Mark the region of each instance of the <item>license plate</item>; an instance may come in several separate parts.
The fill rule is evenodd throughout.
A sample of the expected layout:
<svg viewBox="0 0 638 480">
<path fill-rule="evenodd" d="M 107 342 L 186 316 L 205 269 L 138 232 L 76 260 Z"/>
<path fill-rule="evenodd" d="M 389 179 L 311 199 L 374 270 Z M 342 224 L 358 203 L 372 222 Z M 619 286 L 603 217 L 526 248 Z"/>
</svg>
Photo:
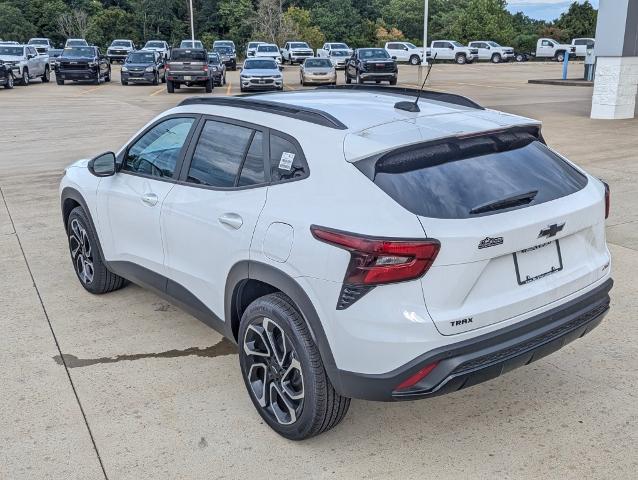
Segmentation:
<svg viewBox="0 0 638 480">
<path fill-rule="evenodd" d="M 530 283 L 562 270 L 563 266 L 559 240 L 547 242 L 515 253 L 513 253 L 514 264 L 516 272 L 518 285 L 524 285 Z"/>
<path fill-rule="evenodd" d="M 192 76 L 184 76 L 184 80 L 192 80 Z"/>
</svg>

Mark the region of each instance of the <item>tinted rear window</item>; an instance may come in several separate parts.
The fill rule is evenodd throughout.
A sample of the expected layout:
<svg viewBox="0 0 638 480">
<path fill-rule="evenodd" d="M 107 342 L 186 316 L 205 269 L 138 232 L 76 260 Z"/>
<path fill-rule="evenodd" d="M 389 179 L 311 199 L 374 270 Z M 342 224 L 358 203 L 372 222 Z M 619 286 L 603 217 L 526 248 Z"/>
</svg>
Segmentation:
<svg viewBox="0 0 638 480">
<path fill-rule="evenodd" d="M 415 214 L 426 217 L 449 219 L 473 218 L 480 215 L 470 213 L 474 208 L 518 195 L 536 191 L 534 199 L 527 204 L 508 208 L 521 208 L 550 201 L 575 193 L 587 184 L 587 178 L 529 134 L 505 138 L 496 136 L 471 139 L 446 141 L 385 155 L 374 162 L 374 166 L 365 164 L 366 160 L 356 163 L 361 170 L 373 179 L 374 183 L 405 208 Z M 500 213 L 507 210 L 501 209 L 482 214 Z M 503 144 L 513 139 L 513 143 Z"/>
<path fill-rule="evenodd" d="M 207 61 L 207 54 L 205 50 L 177 50 L 177 49 L 172 52 L 171 59 L 173 61 Z"/>
</svg>

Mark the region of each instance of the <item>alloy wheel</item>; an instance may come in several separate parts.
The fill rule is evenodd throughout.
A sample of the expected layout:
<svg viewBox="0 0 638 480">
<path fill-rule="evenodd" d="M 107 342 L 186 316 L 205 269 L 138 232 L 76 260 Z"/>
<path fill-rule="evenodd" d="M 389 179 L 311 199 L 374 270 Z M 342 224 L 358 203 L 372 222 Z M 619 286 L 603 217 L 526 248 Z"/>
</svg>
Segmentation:
<svg viewBox="0 0 638 480">
<path fill-rule="evenodd" d="M 69 245 L 75 269 L 78 276 L 83 283 L 88 284 L 92 283 L 94 276 L 94 269 L 92 249 L 91 244 L 86 229 L 77 219 L 73 219 L 70 226 Z"/>
<path fill-rule="evenodd" d="M 244 336 L 242 348 L 245 355 L 243 359 L 243 371 L 252 394 L 259 405 L 273 420 L 282 425 L 290 425 L 296 422 L 302 412 L 304 400 L 304 388 L 303 375 L 298 355 L 292 343 L 281 327 L 270 318 L 263 317 L 256 320 L 249 325 Z"/>
</svg>

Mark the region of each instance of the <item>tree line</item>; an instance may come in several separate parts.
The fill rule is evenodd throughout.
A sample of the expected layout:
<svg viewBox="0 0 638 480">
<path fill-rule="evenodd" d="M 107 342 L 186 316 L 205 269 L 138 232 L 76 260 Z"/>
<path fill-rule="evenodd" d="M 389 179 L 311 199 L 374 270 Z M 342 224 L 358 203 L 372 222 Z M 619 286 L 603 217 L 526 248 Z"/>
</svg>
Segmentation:
<svg viewBox="0 0 638 480">
<path fill-rule="evenodd" d="M 217 39 L 231 39 L 241 48 L 250 40 L 259 40 L 282 44 L 291 39 L 307 41 L 313 48 L 318 48 L 326 41 L 346 41 L 351 47 L 378 46 L 389 40 L 405 40 L 422 45 L 423 25 L 423 0 L 193 0 L 195 36 L 209 46 Z M 0 39 L 25 41 L 32 37 L 49 37 L 57 44 L 62 44 L 67 37 L 79 37 L 104 48 L 115 38 L 131 39 L 138 45 L 150 39 L 163 39 L 174 45 L 190 36 L 189 0 L 0 0 Z M 588 0 L 581 4 L 575 2 L 556 20 L 549 22 L 533 19 L 521 13 L 511 14 L 507 9 L 507 0 L 430 0 L 428 41 L 435 39 L 451 39 L 466 43 L 472 40 L 493 40 L 523 51 L 534 50 L 538 36 L 548 36 L 560 41 L 567 41 L 575 37 L 594 37 L 597 13 Z"/>
</svg>

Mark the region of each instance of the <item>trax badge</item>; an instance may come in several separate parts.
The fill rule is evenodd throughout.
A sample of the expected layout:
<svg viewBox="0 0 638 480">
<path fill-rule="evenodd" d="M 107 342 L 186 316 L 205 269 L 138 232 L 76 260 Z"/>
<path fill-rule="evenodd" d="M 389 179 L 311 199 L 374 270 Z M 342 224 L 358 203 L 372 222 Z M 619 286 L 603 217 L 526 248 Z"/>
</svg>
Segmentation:
<svg viewBox="0 0 638 480">
<path fill-rule="evenodd" d="M 562 231 L 565 225 L 565 223 L 561 223 L 563 224 L 553 224 L 548 226 L 548 227 L 541 230 L 538 236 L 538 238 L 545 237 L 550 238 L 555 236 L 558 232 Z"/>
<path fill-rule="evenodd" d="M 493 238 L 489 237 L 484 238 L 486 239 L 481 240 L 481 241 L 478 246 L 478 249 L 482 249 L 499 245 L 503 244 L 503 237 L 495 237 Z"/>
</svg>

